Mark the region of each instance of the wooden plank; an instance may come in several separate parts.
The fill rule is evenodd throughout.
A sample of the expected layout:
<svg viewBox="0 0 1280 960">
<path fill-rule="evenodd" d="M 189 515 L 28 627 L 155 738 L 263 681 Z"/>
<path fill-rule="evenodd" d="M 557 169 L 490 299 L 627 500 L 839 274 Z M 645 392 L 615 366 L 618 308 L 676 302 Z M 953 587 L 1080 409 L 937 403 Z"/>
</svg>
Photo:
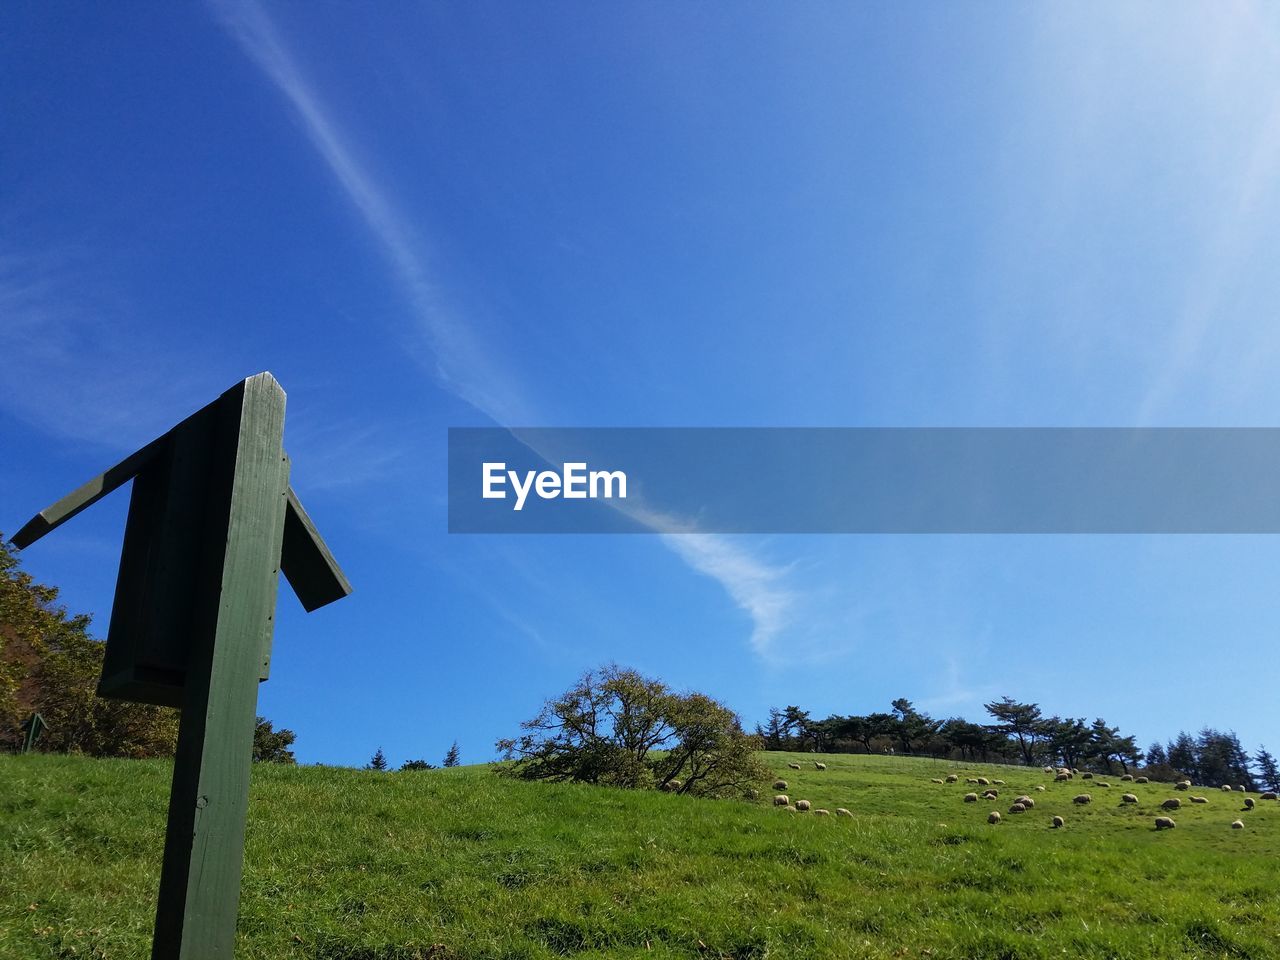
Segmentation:
<svg viewBox="0 0 1280 960">
<path fill-rule="evenodd" d="M 282 556 L 282 567 L 284 574 L 304 608 L 308 612 L 349 595 L 353 591 L 350 584 L 292 488 L 288 492 Z"/>
<path fill-rule="evenodd" d="M 48 533 L 129 481 L 161 452 L 168 439 L 167 434 L 150 443 L 40 512 L 23 526 L 10 540 L 18 549 L 25 549 Z"/>
<path fill-rule="evenodd" d="M 202 540 L 208 549 L 200 570 L 201 582 L 175 765 L 152 960 L 231 960 L 241 872 L 259 674 L 262 668 L 263 637 L 272 625 L 289 481 L 282 444 L 285 395 L 270 374 L 260 374 L 235 387 L 220 400 L 225 406 L 217 440 L 207 522 Z"/>
</svg>

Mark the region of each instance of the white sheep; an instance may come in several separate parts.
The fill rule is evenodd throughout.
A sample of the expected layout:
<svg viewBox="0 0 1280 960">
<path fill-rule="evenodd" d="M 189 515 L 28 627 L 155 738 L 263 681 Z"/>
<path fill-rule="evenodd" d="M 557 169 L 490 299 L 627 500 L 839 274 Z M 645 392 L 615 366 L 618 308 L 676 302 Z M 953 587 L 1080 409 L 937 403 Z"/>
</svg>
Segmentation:
<svg viewBox="0 0 1280 960">
<path fill-rule="evenodd" d="M 1243 793 L 1247 792 L 1245 785 L 1238 785 L 1235 791 Z"/>
<path fill-rule="evenodd" d="M 1063 817 L 1055 815 L 1052 819 L 1052 827 L 1056 829 L 1064 826 L 1064 821 Z"/>
<path fill-rule="evenodd" d="M 1200 796 L 1191 796 L 1190 799 L 1192 803 L 1199 804 L 1207 804 L 1208 801 L 1206 797 Z"/>
<path fill-rule="evenodd" d="M 788 762 L 788 768 L 794 770 L 800 770 L 801 768 L 800 764 L 792 762 Z"/>
<path fill-rule="evenodd" d="M 1068 773 L 1060 772 L 1055 775 L 1055 782 L 1063 782 L 1068 781 L 1072 776 Z"/>
<path fill-rule="evenodd" d="M 1223 784 L 1220 789 L 1224 792 L 1232 792 L 1232 787 L 1227 784 Z"/>
<path fill-rule="evenodd" d="M 1144 776 L 1140 776 L 1135 778 L 1135 783 L 1142 784 L 1146 784 L 1150 782 L 1148 777 Z"/>
<path fill-rule="evenodd" d="M 1121 777 L 1121 781 L 1125 782 L 1129 782 L 1134 780 L 1134 776 L 1130 774 L 1125 774 Z"/>
<path fill-rule="evenodd" d="M 1022 803 L 1015 803 L 1010 806 L 1008 813 L 1013 814 L 1019 814 L 1025 812 L 1026 808 Z"/>
<path fill-rule="evenodd" d="M 1274 791 L 1268 791 L 1261 794 L 1260 799 L 1276 801 L 1280 795 Z"/>
<path fill-rule="evenodd" d="M 1122 803 L 1128 804 L 1131 803 L 1138 804 L 1138 799 L 1136 795 L 1128 793 L 1122 795 Z"/>
<path fill-rule="evenodd" d="M 1181 801 L 1177 798 L 1169 798 L 1162 802 L 1161 807 L 1162 809 L 1171 810 L 1175 810 L 1180 809 Z"/>
<path fill-rule="evenodd" d="M 1019 804 L 1028 809 L 1035 807 L 1035 801 L 1031 797 L 1024 795 L 1015 798 L 1014 804 Z"/>
<path fill-rule="evenodd" d="M 1237 819 L 1231 823 L 1231 829 L 1243 829 L 1244 824 L 1241 820 Z"/>
<path fill-rule="evenodd" d="M 783 794 L 778 794 L 773 799 L 773 804 L 776 806 L 788 806 L 790 803 L 789 797 Z"/>
<path fill-rule="evenodd" d="M 989 824 L 998 824 L 1001 820 L 1001 816 L 998 811 L 991 811 L 987 819 Z"/>
<path fill-rule="evenodd" d="M 837 817 L 847 817 L 852 818 L 852 812 L 846 808 L 836 808 L 835 812 Z"/>
<path fill-rule="evenodd" d="M 1255 802 L 1253 798 L 1246 797 L 1244 803 L 1245 809 L 1251 809 L 1255 806 Z"/>
<path fill-rule="evenodd" d="M 1004 786 L 1005 782 L 1003 779 L 993 779 L 991 784 Z"/>
<path fill-rule="evenodd" d="M 986 786 L 990 786 L 990 779 L 983 777 L 976 778 L 978 785 Z"/>
<path fill-rule="evenodd" d="M 977 793 L 970 792 L 964 795 L 963 800 L 965 803 L 976 802 L 980 799 Z"/>
<path fill-rule="evenodd" d="M 773 787 L 776 790 L 782 791 L 788 789 L 788 781 L 780 779 L 774 782 Z"/>
<path fill-rule="evenodd" d="M 825 763 L 815 761 L 814 764 L 816 770 L 822 771 L 828 769 Z"/>
<path fill-rule="evenodd" d="M 1090 772 L 1086 772 L 1081 775 L 1082 779 L 1093 779 L 1094 774 Z"/>
<path fill-rule="evenodd" d="M 931 782 L 935 784 L 943 784 L 944 780 L 941 778 L 931 778 Z"/>
<path fill-rule="evenodd" d="M 1092 799 L 1090 794 L 1085 793 L 1073 797 L 1072 802 L 1075 804 L 1081 804 L 1081 805 L 1090 803 Z"/>
<path fill-rule="evenodd" d="M 1036 791 L 1041 792 L 1045 792 L 1047 788 L 1043 785 L 1037 785 L 1035 788 Z"/>
<path fill-rule="evenodd" d="M 815 816 L 825 816 L 829 815 L 829 811 L 825 809 L 820 808 L 813 811 Z"/>
<path fill-rule="evenodd" d="M 1171 818 L 1162 816 L 1155 818 L 1155 830 L 1172 829 L 1176 827 L 1175 821 Z"/>
<path fill-rule="evenodd" d="M 795 804 L 798 811 L 805 812 L 809 811 L 811 807 L 810 801 L 806 800 L 797 800 Z"/>
<path fill-rule="evenodd" d="M 954 783 L 958 782 L 958 775 L 954 774 L 949 774 L 945 779 L 946 783 Z"/>
</svg>

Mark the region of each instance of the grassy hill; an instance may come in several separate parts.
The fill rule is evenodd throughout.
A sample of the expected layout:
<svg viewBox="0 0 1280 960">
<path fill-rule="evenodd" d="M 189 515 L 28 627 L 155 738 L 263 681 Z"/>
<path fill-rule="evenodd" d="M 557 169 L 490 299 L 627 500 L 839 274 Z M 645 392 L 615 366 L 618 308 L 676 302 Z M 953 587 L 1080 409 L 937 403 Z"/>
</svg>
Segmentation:
<svg viewBox="0 0 1280 960">
<path fill-rule="evenodd" d="M 823 757 L 830 769 L 817 772 L 810 757 L 767 754 L 792 798 L 854 811 L 853 819 L 796 814 L 770 807 L 766 788 L 759 803 L 698 800 L 670 795 L 507 781 L 483 767 L 389 774 L 338 769 L 258 766 L 254 773 L 237 957 L 333 960 L 596 957 L 849 958 L 1280 957 L 1280 804 L 1266 800 L 1245 813 L 1241 796 L 1199 789 L 1210 803 L 1190 806 L 1166 785 L 1053 783 L 1037 770 L 882 757 Z M 0 756 L 0 958 L 146 958 L 148 954 L 170 770 L 163 762 Z M 963 803 L 966 784 L 933 785 L 929 779 L 950 772 L 1006 779 L 999 802 Z M 1185 802 L 1173 831 L 1153 831 L 1157 803 L 1175 794 Z M 1045 783 L 1033 812 L 1009 816 L 1011 798 Z M 1138 808 L 1120 805 L 1125 789 L 1140 796 Z M 1074 807 L 1070 798 L 1087 789 L 1093 804 Z M 1048 829 L 1053 814 L 1067 818 L 1064 830 Z M 986 824 L 992 808 L 1004 813 L 1003 824 Z"/>
</svg>

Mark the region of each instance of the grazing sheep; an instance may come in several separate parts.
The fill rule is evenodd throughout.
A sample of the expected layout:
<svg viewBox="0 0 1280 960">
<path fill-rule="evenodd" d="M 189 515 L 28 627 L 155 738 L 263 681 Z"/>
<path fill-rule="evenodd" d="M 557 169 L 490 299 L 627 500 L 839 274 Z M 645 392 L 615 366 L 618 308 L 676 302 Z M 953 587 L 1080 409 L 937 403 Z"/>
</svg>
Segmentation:
<svg viewBox="0 0 1280 960">
<path fill-rule="evenodd" d="M 978 794 L 970 792 L 963 796 L 963 801 L 967 803 L 973 802 L 977 802 L 979 798 Z"/>
<path fill-rule="evenodd" d="M 1180 781 L 1175 783 L 1174 788 L 1179 791 L 1185 791 L 1189 790 L 1191 785 L 1190 781 Z"/>
<path fill-rule="evenodd" d="M 852 818 L 852 812 L 846 808 L 837 808 L 835 812 L 837 817 L 847 817 Z"/>
<path fill-rule="evenodd" d="M 1221 790 L 1225 792 L 1232 792 L 1232 787 L 1226 783 L 1221 786 Z"/>
<path fill-rule="evenodd" d="M 943 784 L 944 780 L 941 778 L 931 778 L 931 782 L 935 784 Z"/>
<path fill-rule="evenodd" d="M 1052 774 L 1055 772 L 1053 767 L 1049 766 L 1046 766 L 1041 769 L 1046 774 Z"/>
<path fill-rule="evenodd" d="M 977 785 L 979 782 L 978 778 L 966 778 L 966 783 L 972 785 Z"/>
<path fill-rule="evenodd" d="M 774 782 L 773 787 L 776 790 L 784 790 L 788 789 L 788 781 L 779 779 Z"/>
<path fill-rule="evenodd" d="M 1082 779 L 1093 779 L 1094 775 L 1090 772 L 1086 772 L 1081 775 Z"/>
<path fill-rule="evenodd" d="M 990 779 L 983 777 L 977 777 L 977 785 L 990 786 Z"/>
<path fill-rule="evenodd" d="M 945 783 L 954 783 L 958 782 L 958 775 L 954 774 L 949 774 L 945 779 Z"/>
<path fill-rule="evenodd" d="M 1133 775 L 1126 774 L 1121 777 L 1121 781 L 1125 782 L 1129 782 L 1134 780 Z"/>
<path fill-rule="evenodd" d="M 1131 803 L 1138 803 L 1138 799 L 1136 795 L 1128 793 L 1122 795 L 1122 803 L 1128 804 Z"/>
<path fill-rule="evenodd" d="M 773 797 L 773 804 L 776 806 L 787 806 L 791 803 L 787 795 L 780 794 Z"/>
<path fill-rule="evenodd" d="M 1181 801 L 1176 798 L 1170 798 L 1162 802 L 1161 809 L 1172 810 L 1180 809 Z"/>
<path fill-rule="evenodd" d="M 1020 814 L 1026 811 L 1027 808 L 1021 803 L 1015 803 L 1010 806 L 1009 811 L 1010 814 Z"/>
<path fill-rule="evenodd" d="M 1005 781 L 1002 779 L 993 779 L 991 784 L 1001 786 L 1005 784 Z"/>
<path fill-rule="evenodd" d="M 1247 792 L 1245 785 L 1238 785 L 1235 791 L 1243 793 Z"/>
<path fill-rule="evenodd" d="M 1237 819 L 1231 823 L 1231 829 L 1243 829 L 1244 824 L 1241 820 Z"/>
<path fill-rule="evenodd" d="M 829 811 L 825 809 L 820 808 L 813 811 L 815 816 L 825 816 L 829 815 Z"/>
<path fill-rule="evenodd" d="M 1274 791 L 1269 791 L 1262 793 L 1260 798 L 1263 800 L 1269 800 L 1276 801 L 1280 795 Z"/>
<path fill-rule="evenodd" d="M 1016 798 L 1014 802 L 1016 804 L 1020 804 L 1026 809 L 1034 808 L 1036 802 L 1031 797 L 1023 795 Z"/>
<path fill-rule="evenodd" d="M 991 811 L 987 819 L 989 824 L 998 824 L 1001 820 L 1001 816 L 998 811 Z"/>
<path fill-rule="evenodd" d="M 1109 782 L 1096 781 L 1096 786 L 1103 788 L 1108 788 L 1111 786 Z"/>
<path fill-rule="evenodd" d="M 787 812 L 796 813 L 798 809 L 793 805 L 789 805 L 784 808 Z"/>
<path fill-rule="evenodd" d="M 1055 782 L 1063 782 L 1068 781 L 1072 776 L 1068 773 L 1064 773 L 1060 772 L 1055 775 Z"/>
<path fill-rule="evenodd" d="M 1244 801 L 1244 806 L 1246 810 L 1252 809 L 1255 805 L 1255 801 L 1251 798 L 1246 798 Z"/>
<path fill-rule="evenodd" d="M 825 763 L 815 761 L 814 764 L 815 769 L 818 770 L 823 771 L 827 769 L 827 767 Z"/>
<path fill-rule="evenodd" d="M 1190 799 L 1192 803 L 1199 804 L 1206 804 L 1208 801 L 1206 797 L 1200 796 L 1191 796 Z"/>
<path fill-rule="evenodd" d="M 1162 816 L 1155 818 L 1155 828 L 1157 831 L 1165 829 L 1172 829 L 1176 827 L 1175 821 L 1171 818 Z"/>
<path fill-rule="evenodd" d="M 1092 798 L 1090 794 L 1085 793 L 1073 797 L 1072 802 L 1075 804 L 1081 804 L 1081 805 L 1090 803 Z"/>
<path fill-rule="evenodd" d="M 1146 784 L 1150 782 L 1148 777 L 1145 776 L 1135 777 L 1135 783 L 1142 784 Z"/>
<path fill-rule="evenodd" d="M 788 768 L 794 770 L 800 770 L 801 768 L 800 764 L 792 762 L 788 762 Z"/>
<path fill-rule="evenodd" d="M 795 804 L 798 811 L 805 812 L 809 811 L 811 807 L 810 801 L 806 800 L 797 800 Z"/>
<path fill-rule="evenodd" d="M 1046 791 L 1046 787 L 1042 785 L 1036 785 L 1035 790 L 1040 792 L 1044 792 Z"/>
<path fill-rule="evenodd" d="M 983 799 L 992 799 L 990 800 L 998 799 L 998 791 L 994 789 L 988 789 L 983 795 Z"/>
<path fill-rule="evenodd" d="M 1055 815 L 1052 819 L 1052 828 L 1056 828 L 1055 829 L 1063 827 L 1065 822 L 1063 817 Z"/>
</svg>

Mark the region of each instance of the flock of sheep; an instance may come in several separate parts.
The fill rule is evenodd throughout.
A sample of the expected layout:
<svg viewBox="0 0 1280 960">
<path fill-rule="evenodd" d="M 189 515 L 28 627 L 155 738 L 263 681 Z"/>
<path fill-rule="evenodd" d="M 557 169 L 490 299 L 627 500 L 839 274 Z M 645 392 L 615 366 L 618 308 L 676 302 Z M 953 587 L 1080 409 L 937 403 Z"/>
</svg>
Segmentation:
<svg viewBox="0 0 1280 960">
<path fill-rule="evenodd" d="M 1004 780 L 984 777 L 966 777 L 966 785 L 988 788 L 980 795 L 975 791 L 964 793 L 963 803 L 976 803 L 981 800 L 992 801 L 999 799 L 999 787 L 1004 786 Z M 1045 766 L 1042 772 L 1053 777 L 1054 782 L 1068 782 L 1076 777 L 1092 781 L 1098 788 L 1111 788 L 1111 783 L 1096 779 L 1094 774 L 1064 767 Z M 778 792 L 773 799 L 773 806 L 792 812 L 811 812 L 816 816 L 831 815 L 828 809 L 813 809 L 810 801 L 802 799 L 793 801 L 786 793 Z M 1032 796 L 1022 795 L 1015 798 L 1008 812 L 1014 816 L 1034 809 L 1036 802 Z M 1154 827 L 1157 831 L 1175 828 L 1177 824 L 1170 816 L 1155 817 Z M 1160 804 L 1161 809 L 1168 811 L 1180 809 L 1182 800 L 1172 796 Z M 1138 784 L 1149 784 L 1149 777 L 1126 774 L 1119 780 Z M 958 783 L 961 775 L 952 773 L 942 778 L 931 778 L 934 784 Z M 1091 793 L 1079 793 L 1072 798 L 1073 804 L 1084 805 L 1092 802 Z M 1121 804 L 1139 804 L 1137 794 L 1127 792 L 1121 795 Z M 1190 791 L 1193 785 L 1189 779 L 1173 784 L 1176 791 Z M 987 817 L 988 824 L 999 824 L 1002 820 L 1001 812 L 992 810 Z M 1051 820 L 1051 828 L 1064 828 L 1065 819 L 1056 814 Z M 779 778 L 772 786 L 777 791 L 788 790 L 788 781 Z M 1194 794 L 1189 799 L 1192 804 L 1208 804 L 1209 798 Z M 1243 803 L 1244 811 L 1255 809 L 1255 799 L 1245 796 Z M 1243 785 L 1234 787 L 1222 785 L 1222 792 L 1247 792 Z M 1277 792 L 1270 791 L 1260 794 L 1260 799 L 1277 801 Z M 851 811 L 842 807 L 835 810 L 836 816 L 852 817 Z M 1244 829 L 1244 821 L 1238 818 L 1229 824 L 1232 829 Z M 788 762 L 789 770 L 802 770 L 801 763 Z M 814 761 L 815 770 L 827 770 L 825 763 Z M 1045 785 L 1037 785 L 1034 792 L 1046 792 Z"/>
</svg>

